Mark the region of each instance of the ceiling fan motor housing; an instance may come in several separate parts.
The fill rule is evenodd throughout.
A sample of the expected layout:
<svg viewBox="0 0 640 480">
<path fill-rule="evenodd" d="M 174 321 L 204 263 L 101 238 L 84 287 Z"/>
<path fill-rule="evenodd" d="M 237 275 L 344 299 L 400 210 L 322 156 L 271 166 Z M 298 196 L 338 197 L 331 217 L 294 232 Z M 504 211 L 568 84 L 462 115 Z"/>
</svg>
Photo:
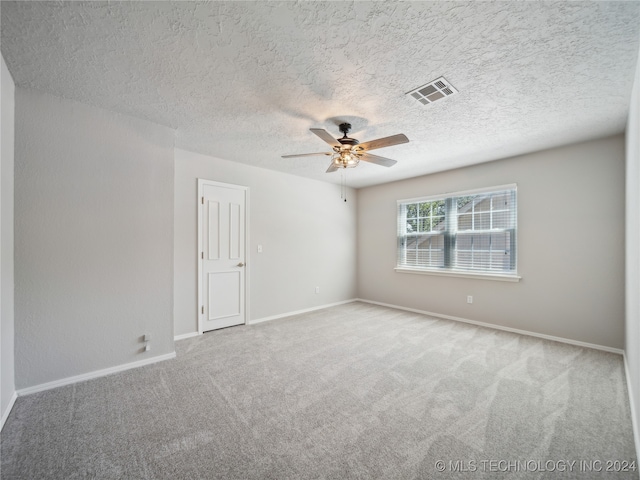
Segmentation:
<svg viewBox="0 0 640 480">
<path fill-rule="evenodd" d="M 354 146 L 359 144 L 360 142 L 357 140 L 353 138 L 345 137 L 343 137 L 336 140 L 342 145 L 347 145 Z"/>
<path fill-rule="evenodd" d="M 348 137 L 347 135 L 351 128 L 352 127 L 350 123 L 343 123 L 339 125 L 339 130 L 345 135 L 341 138 L 338 138 L 337 141 L 342 145 L 347 145 L 354 146 L 359 144 L 360 142 L 353 138 Z"/>
</svg>

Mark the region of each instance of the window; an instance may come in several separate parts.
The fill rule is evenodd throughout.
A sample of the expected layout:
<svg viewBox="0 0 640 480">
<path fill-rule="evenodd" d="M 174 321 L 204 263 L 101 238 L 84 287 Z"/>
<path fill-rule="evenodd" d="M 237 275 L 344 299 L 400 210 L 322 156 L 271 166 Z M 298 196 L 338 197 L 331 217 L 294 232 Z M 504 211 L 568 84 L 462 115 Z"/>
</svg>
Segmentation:
<svg viewBox="0 0 640 480">
<path fill-rule="evenodd" d="M 516 278 L 516 214 L 517 210 L 516 185 L 510 185 L 490 189 L 398 201 L 398 217 L 397 270 L 428 273 L 471 274 L 509 277 Z"/>
</svg>

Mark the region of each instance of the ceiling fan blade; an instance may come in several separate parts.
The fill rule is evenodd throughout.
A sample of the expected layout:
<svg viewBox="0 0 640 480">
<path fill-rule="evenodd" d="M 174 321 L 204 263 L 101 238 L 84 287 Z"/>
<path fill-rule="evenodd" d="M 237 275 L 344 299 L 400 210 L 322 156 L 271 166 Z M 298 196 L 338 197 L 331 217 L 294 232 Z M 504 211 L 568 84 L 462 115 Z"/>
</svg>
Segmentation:
<svg viewBox="0 0 640 480">
<path fill-rule="evenodd" d="M 391 167 L 398 162 L 395 160 L 363 152 L 359 155 L 361 160 L 387 167 Z"/>
<path fill-rule="evenodd" d="M 284 155 L 280 158 L 293 158 L 297 157 L 318 156 L 328 156 L 332 155 L 332 153 L 326 152 L 320 152 L 316 153 L 297 154 L 285 155 Z"/>
<path fill-rule="evenodd" d="M 329 167 L 326 171 L 326 173 L 330 173 L 338 170 L 339 168 L 338 166 L 333 163 L 331 163 Z"/>
<path fill-rule="evenodd" d="M 311 128 L 310 131 L 317 135 L 320 138 L 330 145 L 333 146 L 339 146 L 341 145 L 330 133 L 323 129 L 313 128 Z"/>
<path fill-rule="evenodd" d="M 378 139 L 358 144 L 358 148 L 367 151 L 400 144 L 409 142 L 409 140 L 403 133 L 395 135 Z"/>
</svg>

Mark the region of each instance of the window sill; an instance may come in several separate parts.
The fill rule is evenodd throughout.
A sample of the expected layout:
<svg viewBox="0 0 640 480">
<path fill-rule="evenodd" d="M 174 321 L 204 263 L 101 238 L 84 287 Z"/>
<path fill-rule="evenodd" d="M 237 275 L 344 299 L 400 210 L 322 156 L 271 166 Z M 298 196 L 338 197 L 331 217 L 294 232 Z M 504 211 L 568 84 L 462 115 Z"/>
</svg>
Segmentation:
<svg viewBox="0 0 640 480">
<path fill-rule="evenodd" d="M 399 273 L 406 273 L 424 275 L 446 276 L 453 277 L 499 281 L 508 282 L 518 282 L 522 279 L 520 276 L 512 274 L 495 274 L 471 272 L 455 271 L 450 270 L 446 271 L 442 271 L 422 269 L 406 267 L 396 267 L 394 270 Z"/>
</svg>

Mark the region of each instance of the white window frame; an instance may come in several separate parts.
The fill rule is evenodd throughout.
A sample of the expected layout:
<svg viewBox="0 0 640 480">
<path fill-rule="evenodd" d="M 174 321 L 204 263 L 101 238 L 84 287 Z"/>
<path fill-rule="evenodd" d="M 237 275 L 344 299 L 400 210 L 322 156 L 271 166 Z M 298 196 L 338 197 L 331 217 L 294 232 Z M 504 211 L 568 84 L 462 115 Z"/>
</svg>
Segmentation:
<svg viewBox="0 0 640 480">
<path fill-rule="evenodd" d="M 395 272 L 402 273 L 449 276 L 514 282 L 518 282 L 521 278 L 517 272 L 517 184 L 509 184 L 470 190 L 453 192 L 414 198 L 397 200 L 397 226 L 396 265 Z M 402 205 L 414 203 L 421 203 L 445 200 L 451 202 L 456 197 L 480 195 L 486 193 L 500 192 L 502 191 L 514 191 L 515 197 L 514 225 L 512 229 L 511 261 L 513 266 L 512 270 L 507 271 L 485 270 L 468 270 L 450 266 L 436 267 L 426 267 L 403 265 L 401 261 L 401 255 L 406 254 L 406 250 L 402 250 L 406 236 L 406 221 L 401 218 L 404 213 Z M 446 227 L 444 253 L 445 257 L 454 251 L 450 243 L 447 247 L 447 237 L 456 236 L 457 221 L 453 223 L 452 212 L 448 210 L 445 217 Z M 502 231 L 507 229 L 486 230 L 486 233 Z"/>
</svg>

